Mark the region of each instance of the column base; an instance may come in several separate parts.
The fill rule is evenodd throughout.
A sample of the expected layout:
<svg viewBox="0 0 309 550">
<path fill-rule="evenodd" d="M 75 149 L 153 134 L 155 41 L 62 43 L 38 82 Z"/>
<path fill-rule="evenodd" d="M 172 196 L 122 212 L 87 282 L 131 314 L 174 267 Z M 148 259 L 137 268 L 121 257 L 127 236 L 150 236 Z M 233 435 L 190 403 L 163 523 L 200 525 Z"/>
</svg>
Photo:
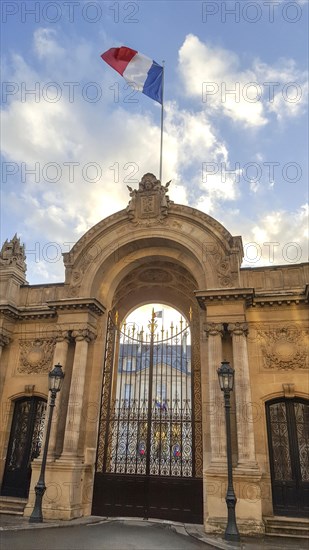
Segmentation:
<svg viewBox="0 0 309 550">
<path fill-rule="evenodd" d="M 263 535 L 265 534 L 265 526 L 263 520 L 262 522 L 254 520 L 242 520 L 238 518 L 237 521 L 237 525 L 240 535 L 254 536 Z M 205 532 L 211 534 L 217 534 L 224 535 L 226 529 L 227 523 L 227 518 L 218 517 L 218 518 L 213 517 L 211 518 L 207 518 L 204 525 Z"/>
<path fill-rule="evenodd" d="M 212 474 L 216 475 L 217 473 L 219 474 L 226 475 L 227 471 L 227 462 L 226 457 L 225 459 L 215 460 L 216 461 L 211 461 L 209 465 L 206 469 L 204 473 L 207 474 Z"/>
<path fill-rule="evenodd" d="M 250 462 L 246 461 L 242 462 L 238 461 L 237 465 L 234 471 L 235 471 L 235 475 L 256 475 L 260 477 L 261 475 L 261 471 L 257 463 L 255 462 Z"/>
<path fill-rule="evenodd" d="M 71 452 L 62 452 L 60 456 L 56 459 L 55 460 L 56 463 L 61 465 L 63 462 L 63 464 L 82 465 L 84 462 L 84 457 L 80 456 L 77 456 L 75 453 Z"/>
<path fill-rule="evenodd" d="M 235 511 L 237 524 L 239 532 L 244 535 L 262 535 L 265 531 L 264 523 L 262 517 L 261 482 L 261 473 L 258 466 L 245 469 L 238 467 L 233 470 L 233 481 L 234 489 L 237 499 L 236 507 Z M 219 468 L 217 462 L 215 470 L 215 465 L 210 465 L 208 469 L 204 472 L 205 502 L 204 512 L 205 516 L 204 524 L 206 532 L 224 534 L 227 523 L 227 506 L 225 501 L 227 489 L 227 466 L 223 469 L 221 463 Z"/>
<path fill-rule="evenodd" d="M 44 519 L 70 520 L 84 515 L 83 511 L 84 507 L 82 502 L 84 473 L 85 467 L 81 459 L 69 457 L 62 459 L 47 463 L 45 475 L 46 491 L 43 498 L 42 509 Z M 34 488 L 38 479 L 40 467 L 40 462 L 35 465 L 35 460 L 32 466 L 32 475 L 31 484 L 28 501 L 24 511 L 24 516 L 29 518 L 33 509 L 35 498 Z"/>
</svg>

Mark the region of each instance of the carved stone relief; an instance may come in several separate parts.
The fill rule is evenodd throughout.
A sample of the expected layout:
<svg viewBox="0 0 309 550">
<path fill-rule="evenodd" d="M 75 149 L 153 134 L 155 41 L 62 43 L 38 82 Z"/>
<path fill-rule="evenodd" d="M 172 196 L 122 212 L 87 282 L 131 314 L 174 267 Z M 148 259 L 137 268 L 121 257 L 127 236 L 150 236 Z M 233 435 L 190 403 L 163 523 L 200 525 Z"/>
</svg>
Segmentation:
<svg viewBox="0 0 309 550">
<path fill-rule="evenodd" d="M 143 282 L 164 283 L 171 282 L 173 279 L 172 275 L 168 272 L 162 269 L 150 268 L 151 269 L 147 269 L 140 273 L 139 278 L 139 280 Z"/>
<path fill-rule="evenodd" d="M 308 332 L 295 325 L 286 325 L 288 326 L 274 327 L 266 330 L 261 327 L 255 327 L 257 338 L 260 343 L 263 359 L 263 365 L 265 369 L 291 370 L 300 369 L 309 369 L 308 346 Z"/>
<path fill-rule="evenodd" d="M 16 265 L 16 266 L 20 267 L 23 272 L 26 272 L 26 265 L 25 247 L 20 241 L 16 233 L 10 241 L 6 240 L 3 245 L 0 252 L 0 266 Z"/>
<path fill-rule="evenodd" d="M 20 348 L 20 358 L 17 372 L 25 374 L 42 373 L 46 373 L 50 371 L 52 365 L 52 361 L 55 343 L 54 339 L 45 340 L 41 339 L 36 339 L 32 340 L 22 340 L 19 342 Z"/>
<path fill-rule="evenodd" d="M 139 189 L 137 190 L 127 186 L 130 192 L 131 199 L 126 209 L 129 220 L 135 225 L 152 225 L 155 223 L 162 223 L 168 215 L 168 212 L 171 202 L 167 194 L 168 187 L 170 183 L 169 181 L 164 187 L 158 179 L 151 173 L 147 173 L 142 178 L 139 184 Z"/>
<path fill-rule="evenodd" d="M 217 253 L 213 255 L 213 260 L 217 273 L 218 281 L 221 287 L 229 287 L 237 285 L 237 272 L 233 272 L 231 269 L 230 259 L 228 255 L 223 254 L 218 251 Z"/>
</svg>

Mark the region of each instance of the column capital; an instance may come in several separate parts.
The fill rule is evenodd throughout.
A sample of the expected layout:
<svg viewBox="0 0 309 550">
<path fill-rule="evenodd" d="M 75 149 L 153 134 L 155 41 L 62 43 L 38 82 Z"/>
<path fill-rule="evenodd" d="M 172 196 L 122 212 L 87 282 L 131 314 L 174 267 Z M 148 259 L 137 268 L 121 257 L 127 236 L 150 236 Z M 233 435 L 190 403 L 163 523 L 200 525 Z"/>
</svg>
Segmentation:
<svg viewBox="0 0 309 550">
<path fill-rule="evenodd" d="M 58 330 L 55 336 L 55 341 L 57 342 L 61 342 L 65 341 L 69 342 L 70 339 L 69 330 Z"/>
<path fill-rule="evenodd" d="M 209 323 L 205 323 L 203 326 L 203 328 L 207 336 L 207 337 L 212 336 L 220 335 L 221 337 L 223 336 L 224 328 L 223 323 L 219 323 L 211 322 Z"/>
<path fill-rule="evenodd" d="M 86 328 L 82 328 L 75 330 L 72 331 L 72 337 L 76 342 L 85 340 L 89 343 L 90 342 L 96 338 L 96 334 L 94 330 L 84 327 Z"/>
<path fill-rule="evenodd" d="M 242 335 L 247 336 L 248 332 L 248 323 L 246 322 L 237 322 L 233 323 L 229 323 L 227 329 L 230 334 L 235 335 Z"/>
<path fill-rule="evenodd" d="M 7 335 L 3 333 L 1 333 L 0 336 L 0 346 L 1 348 L 6 346 L 10 343 L 12 339 Z"/>
</svg>

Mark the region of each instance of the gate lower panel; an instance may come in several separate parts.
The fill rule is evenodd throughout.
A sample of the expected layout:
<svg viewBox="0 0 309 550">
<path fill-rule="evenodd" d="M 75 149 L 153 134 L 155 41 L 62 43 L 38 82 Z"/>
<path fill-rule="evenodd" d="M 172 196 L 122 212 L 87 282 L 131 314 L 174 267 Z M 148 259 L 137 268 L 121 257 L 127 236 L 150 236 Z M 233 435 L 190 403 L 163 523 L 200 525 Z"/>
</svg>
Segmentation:
<svg viewBox="0 0 309 550">
<path fill-rule="evenodd" d="M 121 475 L 96 473 L 95 477 L 92 514 L 95 515 L 113 517 L 136 517 L 165 519 L 187 523 L 203 524 L 203 494 L 202 479 L 186 478 L 128 475 Z"/>
</svg>

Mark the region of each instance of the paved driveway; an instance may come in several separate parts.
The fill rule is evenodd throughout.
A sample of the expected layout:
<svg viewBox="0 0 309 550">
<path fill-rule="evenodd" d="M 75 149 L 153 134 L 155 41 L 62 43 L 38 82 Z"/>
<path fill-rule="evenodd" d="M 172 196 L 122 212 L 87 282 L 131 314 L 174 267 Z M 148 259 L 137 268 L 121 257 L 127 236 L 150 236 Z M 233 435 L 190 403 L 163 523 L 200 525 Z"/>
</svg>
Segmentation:
<svg viewBox="0 0 309 550">
<path fill-rule="evenodd" d="M 171 525 L 138 521 L 105 521 L 99 524 L 85 525 L 77 525 L 70 527 L 62 527 L 8 531 L 2 531 L 0 536 L 1 542 L 1 550 L 189 550 L 206 549 L 211 547 L 189 536 L 177 533 Z"/>
</svg>

